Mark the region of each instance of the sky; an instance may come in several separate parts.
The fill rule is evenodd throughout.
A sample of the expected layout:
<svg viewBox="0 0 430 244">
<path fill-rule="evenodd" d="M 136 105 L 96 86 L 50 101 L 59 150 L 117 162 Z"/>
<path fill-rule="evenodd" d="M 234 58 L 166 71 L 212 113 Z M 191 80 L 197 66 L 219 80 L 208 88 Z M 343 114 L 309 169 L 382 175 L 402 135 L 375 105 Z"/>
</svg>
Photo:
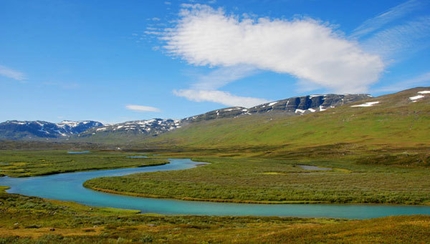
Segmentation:
<svg viewBox="0 0 430 244">
<path fill-rule="evenodd" d="M 430 86 L 430 2 L 426 0 L 237 0 L 59 0 L 0 0 L 0 122 L 11 120 L 42 120 L 51 122 L 93 120 L 108 124 L 156 118 L 180 119 L 222 108 L 235 106 L 250 107 L 268 102 L 299 96 L 334 93 L 339 94 L 364 93 L 378 96 L 420 86 Z"/>
</svg>

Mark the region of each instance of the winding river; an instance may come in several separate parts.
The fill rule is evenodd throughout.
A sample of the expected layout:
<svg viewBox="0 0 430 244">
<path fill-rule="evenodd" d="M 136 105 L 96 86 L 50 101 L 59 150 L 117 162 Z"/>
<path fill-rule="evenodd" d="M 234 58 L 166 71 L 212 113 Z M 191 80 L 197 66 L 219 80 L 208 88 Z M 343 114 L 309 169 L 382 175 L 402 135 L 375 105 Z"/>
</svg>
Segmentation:
<svg viewBox="0 0 430 244">
<path fill-rule="evenodd" d="M 12 187 L 7 192 L 52 199 L 72 201 L 91 206 L 109 207 L 139 210 L 143 213 L 151 213 L 189 215 L 218 215 L 241 216 L 282 216 L 305 217 L 317 217 L 363 219 L 395 215 L 430 214 L 430 206 L 421 206 L 350 204 L 249 204 L 221 203 L 144 198 L 118 195 L 103 193 L 87 189 L 82 186 L 85 181 L 92 178 L 106 176 L 117 176 L 135 173 L 195 168 L 198 163 L 187 159 L 171 159 L 170 164 L 158 166 L 135 168 L 68 173 L 37 177 L 21 178 L 0 177 L 0 185 Z"/>
</svg>

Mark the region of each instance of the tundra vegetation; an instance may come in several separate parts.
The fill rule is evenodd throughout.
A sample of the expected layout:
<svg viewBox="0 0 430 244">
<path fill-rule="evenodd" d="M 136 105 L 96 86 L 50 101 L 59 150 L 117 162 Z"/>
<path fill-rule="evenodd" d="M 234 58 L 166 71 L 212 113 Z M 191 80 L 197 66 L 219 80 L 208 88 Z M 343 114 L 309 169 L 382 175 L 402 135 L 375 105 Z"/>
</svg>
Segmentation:
<svg viewBox="0 0 430 244">
<path fill-rule="evenodd" d="M 37 176 L 61 173 L 92 170 L 109 169 L 129 167 L 140 167 L 158 165 L 169 163 L 167 159 L 157 158 L 142 158 L 136 159 L 131 157 L 133 154 L 114 151 L 84 151 L 80 150 L 76 151 L 58 150 L 2 150 L 0 157 L 0 174 L 15 177 L 22 177 Z"/>
</svg>

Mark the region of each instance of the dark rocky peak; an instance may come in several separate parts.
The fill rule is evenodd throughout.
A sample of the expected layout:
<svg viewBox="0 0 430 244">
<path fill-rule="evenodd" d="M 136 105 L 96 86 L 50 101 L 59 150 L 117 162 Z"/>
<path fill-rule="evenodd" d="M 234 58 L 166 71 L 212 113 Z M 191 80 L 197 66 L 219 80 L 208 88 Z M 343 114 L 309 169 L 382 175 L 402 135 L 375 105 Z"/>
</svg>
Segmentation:
<svg viewBox="0 0 430 244">
<path fill-rule="evenodd" d="M 323 111 L 327 109 L 332 108 L 346 104 L 370 98 L 370 95 L 366 94 L 348 94 L 344 95 L 330 94 L 325 95 L 311 95 L 299 97 L 294 97 L 286 99 L 264 104 L 253 107 L 248 109 L 248 113 L 251 114 L 267 112 L 273 111 L 289 113 L 294 114 L 301 114 L 309 112 Z"/>
</svg>

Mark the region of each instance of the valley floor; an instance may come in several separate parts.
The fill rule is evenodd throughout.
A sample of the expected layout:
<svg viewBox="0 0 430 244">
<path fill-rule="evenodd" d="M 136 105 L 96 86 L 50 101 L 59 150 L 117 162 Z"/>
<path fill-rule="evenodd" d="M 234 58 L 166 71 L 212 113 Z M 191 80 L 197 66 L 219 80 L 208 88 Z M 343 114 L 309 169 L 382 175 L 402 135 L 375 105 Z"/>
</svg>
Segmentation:
<svg viewBox="0 0 430 244">
<path fill-rule="evenodd" d="M 31 175 L 61 172 L 64 168 L 70 171 L 93 169 L 94 165 L 104 168 L 125 164 L 129 167 L 165 163 L 167 157 L 191 157 L 210 164 L 189 170 L 150 173 L 141 175 L 126 176 L 123 184 L 118 184 L 115 178 L 104 178 L 100 181 L 107 186 L 127 187 L 122 192 L 132 190 L 130 182 L 145 184 L 151 183 L 151 188 L 167 197 L 210 199 L 254 200 L 261 201 L 313 201 L 336 202 L 361 202 L 361 198 L 368 202 L 393 203 L 428 204 L 430 193 L 428 158 L 427 151 L 395 150 L 383 154 L 370 152 L 346 155 L 342 152 L 330 153 L 325 149 L 306 149 L 306 159 L 302 158 L 303 152 L 296 151 L 280 157 L 263 157 L 254 153 L 225 151 L 218 153 L 196 152 L 172 153 L 160 155 L 144 154 L 149 157 L 130 158 L 137 152 L 94 151 L 88 154 L 68 155 L 66 151 L 33 151 L 19 150 L 2 151 L 0 158 L 2 173 Z M 201 243 L 430 243 L 430 216 L 401 216 L 364 220 L 314 219 L 264 217 L 171 216 L 140 214 L 135 211 L 89 207 L 73 203 L 56 201 L 5 193 L 3 187 L 0 191 L 0 243 Z M 330 168 L 330 170 L 303 169 L 300 165 Z M 176 189 L 173 193 L 168 189 Z"/>
</svg>

